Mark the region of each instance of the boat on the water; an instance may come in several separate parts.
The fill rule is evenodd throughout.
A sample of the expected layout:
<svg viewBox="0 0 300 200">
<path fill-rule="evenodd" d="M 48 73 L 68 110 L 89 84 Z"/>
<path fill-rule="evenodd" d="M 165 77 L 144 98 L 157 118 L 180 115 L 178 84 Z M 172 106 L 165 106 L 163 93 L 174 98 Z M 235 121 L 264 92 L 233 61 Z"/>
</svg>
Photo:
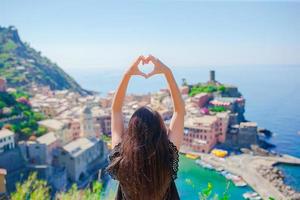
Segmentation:
<svg viewBox="0 0 300 200">
<path fill-rule="evenodd" d="M 239 187 L 243 187 L 247 186 L 247 183 L 242 179 L 238 180 L 232 180 L 235 186 Z"/>
<path fill-rule="evenodd" d="M 188 153 L 185 154 L 185 155 L 187 158 L 195 160 L 195 159 L 199 158 L 199 156 L 194 154 Z"/>
<path fill-rule="evenodd" d="M 261 200 L 262 198 L 257 194 L 259 193 L 253 192 L 247 192 L 243 194 L 244 199 L 251 200 Z"/>
<path fill-rule="evenodd" d="M 224 171 L 224 168 L 222 167 L 217 167 L 215 170 L 218 172 L 220 172 Z"/>
<path fill-rule="evenodd" d="M 203 168 L 210 169 L 211 170 L 215 168 L 211 165 L 207 163 L 206 163 L 203 161 L 199 159 L 198 159 L 194 162 L 197 164 L 203 167 Z"/>
<path fill-rule="evenodd" d="M 226 170 L 222 170 L 224 171 L 221 171 L 221 176 L 222 174 L 225 178 L 226 176 L 229 172 L 226 171 Z"/>
<path fill-rule="evenodd" d="M 231 180 L 234 184 L 234 185 L 238 187 L 242 187 L 247 186 L 247 183 L 241 178 L 243 177 L 238 176 L 224 170 L 225 171 L 221 171 L 221 175 L 223 175 L 227 180 Z"/>
</svg>

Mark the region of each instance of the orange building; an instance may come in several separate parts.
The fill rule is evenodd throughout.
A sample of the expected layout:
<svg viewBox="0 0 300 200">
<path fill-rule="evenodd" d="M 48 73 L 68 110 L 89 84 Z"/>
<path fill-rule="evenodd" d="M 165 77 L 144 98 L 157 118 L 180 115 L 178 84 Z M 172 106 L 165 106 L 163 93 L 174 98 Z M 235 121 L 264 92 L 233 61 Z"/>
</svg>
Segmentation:
<svg viewBox="0 0 300 200">
<path fill-rule="evenodd" d="M 8 172 L 4 169 L 0 169 L 0 194 L 5 193 L 6 193 L 6 184 L 5 177 L 7 173 Z"/>
</svg>

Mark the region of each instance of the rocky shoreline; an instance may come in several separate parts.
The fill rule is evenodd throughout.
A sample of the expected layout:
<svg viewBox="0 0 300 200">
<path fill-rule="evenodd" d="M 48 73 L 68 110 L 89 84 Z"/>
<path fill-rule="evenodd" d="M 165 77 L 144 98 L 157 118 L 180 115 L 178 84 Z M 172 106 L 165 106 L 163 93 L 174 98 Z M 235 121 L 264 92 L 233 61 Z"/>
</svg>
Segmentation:
<svg viewBox="0 0 300 200">
<path fill-rule="evenodd" d="M 300 192 L 295 191 L 292 187 L 285 184 L 284 181 L 284 177 L 285 179 L 283 172 L 274 166 L 259 165 L 261 166 L 257 167 L 257 172 L 259 173 L 266 179 L 275 187 L 287 197 L 290 197 L 291 200 L 300 200 Z"/>
</svg>

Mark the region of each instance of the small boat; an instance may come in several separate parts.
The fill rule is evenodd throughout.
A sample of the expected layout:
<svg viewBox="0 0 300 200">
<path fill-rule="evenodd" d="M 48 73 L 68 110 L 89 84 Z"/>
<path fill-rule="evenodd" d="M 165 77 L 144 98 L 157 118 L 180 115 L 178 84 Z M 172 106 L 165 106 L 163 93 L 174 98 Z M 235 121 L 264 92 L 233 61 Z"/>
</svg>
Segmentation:
<svg viewBox="0 0 300 200">
<path fill-rule="evenodd" d="M 243 187 L 247 186 L 247 183 L 246 182 L 242 180 L 236 181 L 233 180 L 234 185 L 237 187 Z"/>
<path fill-rule="evenodd" d="M 198 159 L 194 162 L 197 164 L 203 167 L 203 168 L 210 169 L 210 170 L 214 169 L 213 166 L 207 163 L 206 163 L 203 161 L 199 159 Z"/>
<path fill-rule="evenodd" d="M 222 176 L 223 174 L 224 178 L 229 172 L 228 172 L 225 170 L 224 169 L 221 173 Z"/>
<path fill-rule="evenodd" d="M 262 198 L 257 194 L 259 193 L 253 192 L 247 192 L 243 194 L 244 199 L 253 200 L 259 200 Z"/>
<path fill-rule="evenodd" d="M 224 169 L 223 167 L 217 167 L 216 170 L 217 172 L 221 172 L 225 170 Z"/>
<path fill-rule="evenodd" d="M 225 178 L 229 180 L 233 180 L 234 179 L 234 175 L 230 173 L 227 173 L 225 176 Z"/>
<path fill-rule="evenodd" d="M 195 160 L 195 159 L 199 158 L 199 156 L 194 154 L 188 153 L 185 154 L 185 155 L 187 158 Z"/>
</svg>

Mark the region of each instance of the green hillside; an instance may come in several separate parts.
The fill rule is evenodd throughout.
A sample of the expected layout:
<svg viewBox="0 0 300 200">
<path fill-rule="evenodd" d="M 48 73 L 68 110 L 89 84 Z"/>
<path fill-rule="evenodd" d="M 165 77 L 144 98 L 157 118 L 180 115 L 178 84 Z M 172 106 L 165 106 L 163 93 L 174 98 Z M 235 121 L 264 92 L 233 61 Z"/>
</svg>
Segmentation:
<svg viewBox="0 0 300 200">
<path fill-rule="evenodd" d="M 51 89 L 60 90 L 65 89 L 69 89 L 79 93 L 83 95 L 90 93 L 90 92 L 83 89 L 80 86 L 74 79 L 67 74 L 56 64 L 52 62 L 47 58 L 41 55 L 41 52 L 37 51 L 31 47 L 26 43 L 22 42 L 18 34 L 18 31 L 13 27 L 11 26 L 7 28 L 0 26 L 0 76 L 5 77 L 7 81 L 9 87 L 28 89 L 32 83 L 36 83 L 38 85 L 48 85 Z"/>
<path fill-rule="evenodd" d="M 32 135 L 40 136 L 46 133 L 47 130 L 43 127 L 39 126 L 37 122 L 44 119 L 44 117 L 41 113 L 35 112 L 32 109 L 29 100 L 29 96 L 25 93 L 17 91 L 12 93 L 4 92 L 0 92 L 0 129 L 3 127 L 7 128 L 13 131 L 19 135 L 19 139 L 28 139 Z"/>
</svg>

